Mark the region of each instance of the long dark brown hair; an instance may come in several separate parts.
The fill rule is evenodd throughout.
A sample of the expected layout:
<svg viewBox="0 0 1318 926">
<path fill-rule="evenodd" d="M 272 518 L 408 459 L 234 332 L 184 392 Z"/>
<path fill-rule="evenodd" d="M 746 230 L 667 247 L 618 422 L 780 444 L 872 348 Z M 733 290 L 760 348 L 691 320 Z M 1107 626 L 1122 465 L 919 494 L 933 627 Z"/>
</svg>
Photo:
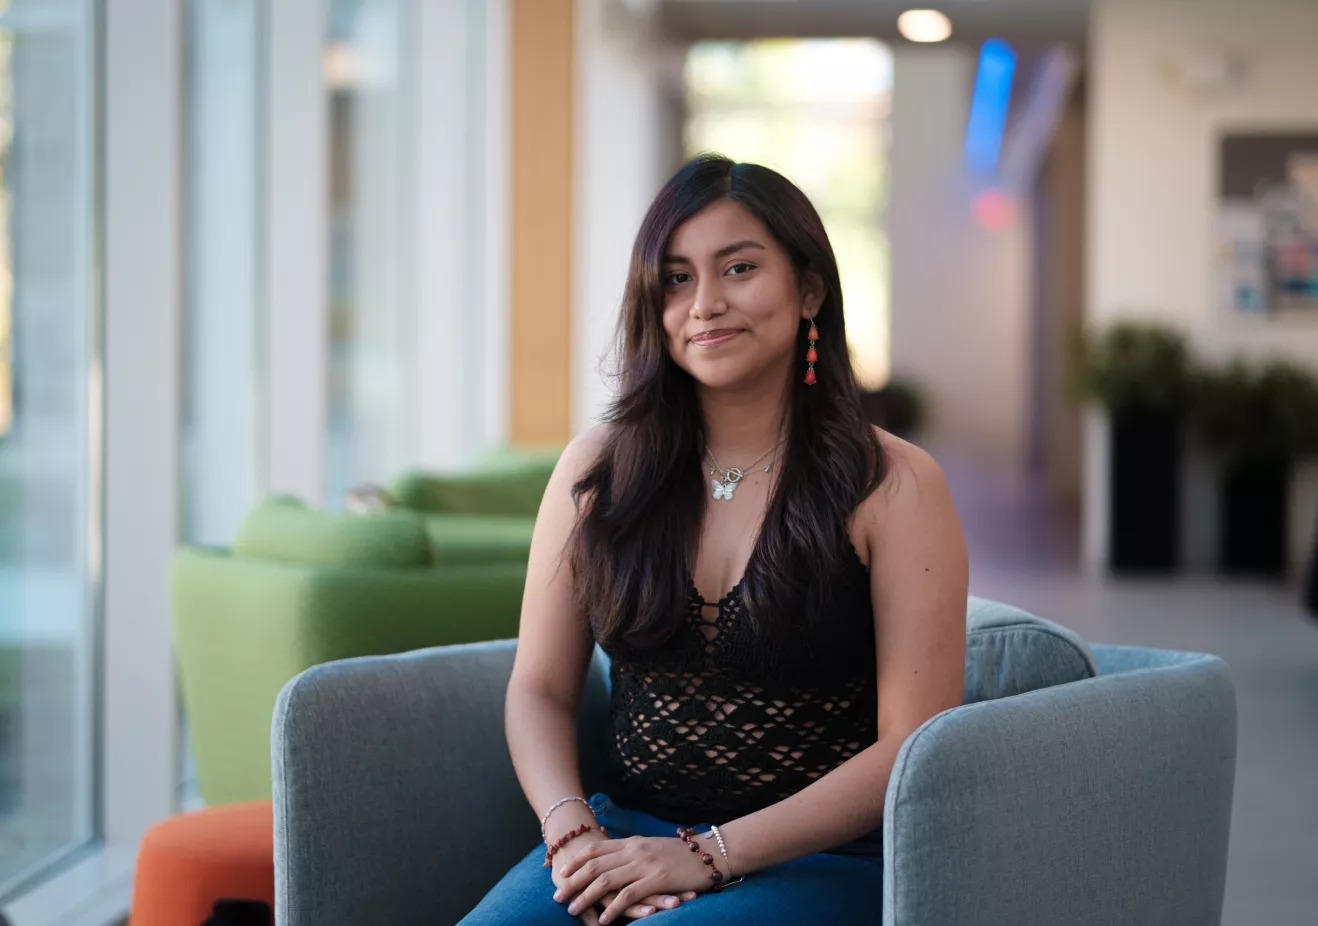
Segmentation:
<svg viewBox="0 0 1318 926">
<path fill-rule="evenodd" d="M 599 457 L 572 489 L 581 514 L 567 552 L 574 575 L 575 602 L 599 641 L 643 648 L 666 640 L 684 621 L 706 500 L 704 473 L 705 426 L 693 377 L 677 365 L 669 354 L 662 318 L 665 301 L 664 254 L 674 229 L 721 198 L 735 201 L 758 219 L 789 256 L 801 283 L 809 272 L 822 279 L 825 294 L 815 321 L 819 331 L 816 385 L 804 385 L 807 321 L 799 329 L 786 441 L 776 488 L 739 590 L 757 633 L 778 636 L 794 621 L 815 618 L 826 604 L 830 584 L 854 555 L 846 526 L 856 507 L 881 483 L 889 468 L 877 436 L 865 419 L 847 348 L 838 267 L 820 218 L 806 196 L 785 177 L 765 167 L 707 154 L 688 161 L 662 188 L 648 210 L 634 243 L 617 336 L 619 393 L 606 414 L 607 434 Z"/>
</svg>

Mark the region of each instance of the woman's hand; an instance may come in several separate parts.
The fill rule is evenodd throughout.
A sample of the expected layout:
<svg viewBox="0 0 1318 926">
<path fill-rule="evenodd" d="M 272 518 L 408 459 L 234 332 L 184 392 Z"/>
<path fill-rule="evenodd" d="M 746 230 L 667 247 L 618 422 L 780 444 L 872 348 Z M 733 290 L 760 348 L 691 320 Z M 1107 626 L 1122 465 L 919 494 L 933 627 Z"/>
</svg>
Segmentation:
<svg viewBox="0 0 1318 926">
<path fill-rule="evenodd" d="M 551 877 L 557 889 L 553 899 L 561 902 L 571 897 L 571 893 L 566 893 L 567 878 L 559 872 L 596 843 L 608 843 L 613 841 L 593 832 L 576 838 L 561 849 L 554 857 Z M 621 913 L 633 919 L 640 919 L 666 909 L 675 909 L 681 902 L 696 899 L 696 891 L 677 893 L 654 893 L 632 903 Z M 574 915 L 579 915 L 585 926 L 599 926 L 599 915 L 593 903 L 584 909 L 579 906 L 575 908 Z M 617 897 L 616 893 L 610 892 L 598 900 L 602 904 L 611 904 Z"/>
<path fill-rule="evenodd" d="M 639 904 L 646 905 L 654 895 L 691 894 L 707 890 L 712 886 L 709 869 L 682 839 L 634 836 L 624 839 L 594 841 L 580 848 L 566 861 L 555 860 L 554 880 L 559 889 L 554 898 L 560 902 L 570 899 L 569 913 L 576 915 L 592 909 L 597 902 L 607 904 L 598 921 L 602 926 L 607 926 L 623 915 L 634 916 L 630 909 Z"/>
</svg>

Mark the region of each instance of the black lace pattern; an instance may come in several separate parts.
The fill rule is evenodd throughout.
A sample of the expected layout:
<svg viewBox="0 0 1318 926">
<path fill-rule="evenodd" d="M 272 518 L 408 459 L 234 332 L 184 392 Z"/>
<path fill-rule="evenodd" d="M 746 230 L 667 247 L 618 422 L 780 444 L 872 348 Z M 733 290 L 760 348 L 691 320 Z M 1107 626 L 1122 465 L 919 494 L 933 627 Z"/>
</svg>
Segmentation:
<svg viewBox="0 0 1318 926">
<path fill-rule="evenodd" d="M 619 802 L 669 820 L 718 823 L 755 811 L 794 794 L 876 741 L 877 716 L 873 619 L 867 571 L 857 555 L 836 584 L 830 606 L 820 621 L 794 628 L 785 640 L 767 644 L 753 639 L 739 585 L 717 603 L 705 603 L 692 584 L 682 630 L 661 647 L 638 653 L 611 646 L 612 723 Z"/>
</svg>

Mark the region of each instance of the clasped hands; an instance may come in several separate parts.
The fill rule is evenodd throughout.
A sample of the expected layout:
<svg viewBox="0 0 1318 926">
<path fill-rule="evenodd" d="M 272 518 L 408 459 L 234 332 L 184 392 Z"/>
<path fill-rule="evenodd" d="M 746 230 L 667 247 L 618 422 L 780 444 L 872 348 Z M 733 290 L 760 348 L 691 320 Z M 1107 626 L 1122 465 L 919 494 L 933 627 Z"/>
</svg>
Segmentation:
<svg viewBox="0 0 1318 926">
<path fill-rule="evenodd" d="M 568 912 L 581 918 L 587 926 L 608 926 L 623 915 L 638 919 L 666 909 L 674 908 L 712 887 L 709 869 L 682 839 L 634 836 L 620 839 L 608 839 L 590 834 L 593 838 L 579 837 L 559 852 L 553 861 L 552 879 L 556 887 L 555 902 L 569 903 Z M 596 913 L 596 904 L 605 906 L 602 912 Z"/>
</svg>

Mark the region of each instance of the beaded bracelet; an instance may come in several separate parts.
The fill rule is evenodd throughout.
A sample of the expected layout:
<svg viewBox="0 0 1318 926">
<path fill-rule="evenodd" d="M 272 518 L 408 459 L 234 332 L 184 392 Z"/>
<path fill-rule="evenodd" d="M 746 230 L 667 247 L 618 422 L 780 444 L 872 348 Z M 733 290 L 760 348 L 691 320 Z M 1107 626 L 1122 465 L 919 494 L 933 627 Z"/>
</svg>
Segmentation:
<svg viewBox="0 0 1318 926">
<path fill-rule="evenodd" d="M 583 824 L 565 834 L 548 847 L 543 868 L 551 868 L 552 859 L 557 852 L 573 839 L 594 829 L 591 825 Z M 608 839 L 609 835 L 603 826 L 599 826 L 598 831 Z"/>
<path fill-rule="evenodd" d="M 729 877 L 732 873 L 730 859 L 723 837 L 717 825 L 711 825 L 711 830 L 705 836 L 713 836 L 727 865 Z M 742 876 L 732 877 L 721 884 L 719 890 L 741 882 L 745 878 Z"/>
<path fill-rule="evenodd" d="M 545 833 L 546 825 L 550 815 L 559 807 L 566 803 L 573 802 L 579 802 L 586 806 L 595 818 L 594 809 L 585 798 L 578 796 L 568 796 L 557 801 L 541 816 L 540 820 L 542 841 L 545 841 Z"/>
<path fill-rule="evenodd" d="M 679 827 L 676 834 L 687 844 L 690 851 L 699 854 L 703 863 L 711 869 L 710 873 L 712 884 L 712 890 L 716 892 L 721 889 L 724 875 L 714 864 L 713 856 L 703 850 L 695 840 L 696 832 L 694 828 L 688 827 Z"/>
</svg>

